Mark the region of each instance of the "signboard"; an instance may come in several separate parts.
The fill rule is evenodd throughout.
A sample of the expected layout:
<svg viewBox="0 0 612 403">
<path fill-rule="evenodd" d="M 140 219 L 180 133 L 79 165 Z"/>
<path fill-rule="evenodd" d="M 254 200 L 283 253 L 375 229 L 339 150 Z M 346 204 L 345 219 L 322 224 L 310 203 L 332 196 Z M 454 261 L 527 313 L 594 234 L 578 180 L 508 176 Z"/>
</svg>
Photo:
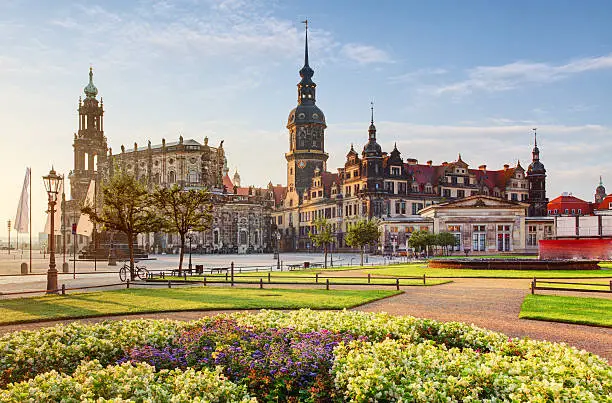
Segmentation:
<svg viewBox="0 0 612 403">
<path fill-rule="evenodd" d="M 71 228 L 72 228 L 71 230 L 73 235 L 76 235 L 77 233 L 77 224 L 75 223 L 73 223 Z"/>
</svg>

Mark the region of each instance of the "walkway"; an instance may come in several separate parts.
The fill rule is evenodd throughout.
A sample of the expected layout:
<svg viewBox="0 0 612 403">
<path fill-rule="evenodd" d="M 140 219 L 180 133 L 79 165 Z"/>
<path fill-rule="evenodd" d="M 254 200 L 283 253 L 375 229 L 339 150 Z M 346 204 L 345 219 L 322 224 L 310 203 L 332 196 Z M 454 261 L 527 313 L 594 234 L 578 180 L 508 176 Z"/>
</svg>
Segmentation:
<svg viewBox="0 0 612 403">
<path fill-rule="evenodd" d="M 444 321 L 455 321 L 469 323 L 492 330 L 502 332 L 510 336 L 561 342 L 595 353 L 612 363 L 612 329 L 559 323 L 517 319 L 524 296 L 529 292 L 529 280 L 495 279 L 454 279 L 453 283 L 438 286 L 424 287 L 402 287 L 404 294 L 367 304 L 354 309 L 371 312 L 386 312 L 396 315 L 407 315 Z M 86 323 L 98 322 L 106 319 L 165 318 L 179 320 L 192 320 L 226 311 L 212 311 L 208 312 L 196 311 L 130 315 L 84 319 L 78 321 Z M 26 329 L 33 329 L 63 323 L 71 322 L 70 320 L 14 325 L 0 326 L 0 333 Z M 597 296 L 612 298 L 603 293 Z"/>
</svg>

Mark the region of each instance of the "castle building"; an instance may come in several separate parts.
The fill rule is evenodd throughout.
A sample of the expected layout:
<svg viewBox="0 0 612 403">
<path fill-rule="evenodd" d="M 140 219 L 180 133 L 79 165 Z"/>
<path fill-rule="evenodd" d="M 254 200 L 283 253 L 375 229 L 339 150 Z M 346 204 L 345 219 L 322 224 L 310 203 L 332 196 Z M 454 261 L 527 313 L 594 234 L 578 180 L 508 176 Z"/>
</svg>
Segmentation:
<svg viewBox="0 0 612 403">
<path fill-rule="evenodd" d="M 326 163 L 328 155 L 324 150 L 324 140 L 326 127 L 324 114 L 315 104 L 315 83 L 311 80 L 314 72 L 309 65 L 308 50 L 308 31 L 306 27 L 304 67 L 300 71 L 301 80 L 298 85 L 298 106 L 290 112 L 287 126 L 289 133 L 289 152 L 285 154 L 287 162 L 287 187 L 274 187 L 276 209 L 272 215 L 274 224 L 281 235 L 281 248 L 286 251 L 307 250 L 313 248 L 308 234 L 316 230 L 313 222 L 319 218 L 328 219 L 336 238 L 335 247 L 339 249 L 347 248 L 344 238 L 351 225 L 363 218 L 376 218 L 380 220 L 383 234 L 380 243 L 383 251 L 404 247 L 412 231 L 420 230 L 453 232 L 460 241 L 455 250 L 498 251 L 504 252 L 537 250 L 537 240 L 547 237 L 550 232 L 550 219 L 546 218 L 546 171 L 541 161 L 536 136 L 532 156 L 532 161 L 526 171 L 518 161 L 514 166 L 504 165 L 503 169 L 491 170 L 484 164 L 473 170 L 460 154 L 456 161 L 434 165 L 431 160 L 422 165 L 414 158 L 404 159 L 396 145 L 389 154 L 378 144 L 373 105 L 365 144 L 360 155 L 351 144 L 343 167 L 334 172 L 327 171 Z M 446 214 L 452 217 L 469 206 L 479 213 L 459 219 L 436 219 Z"/>
<path fill-rule="evenodd" d="M 209 140 L 205 136 L 203 143 L 179 136 L 178 141 L 167 142 L 163 138 L 160 144 L 152 145 L 150 141 L 143 147 L 135 143 L 133 149 L 127 149 L 122 145 L 120 154 L 113 154 L 104 132 L 104 112 L 102 99 L 97 100 L 98 90 L 93 82 L 93 71 L 90 67 L 88 85 L 84 88 L 85 100 L 79 99 L 78 111 L 79 115 L 78 132 L 73 136 L 74 166 L 68 177 L 70 181 L 70 199 L 63 202 L 63 225 L 57 244 L 62 246 L 62 236 L 66 238 L 67 250 L 73 251 L 75 238 L 77 251 L 88 257 L 106 258 L 113 240 L 110 234 L 97 232 L 80 213 L 83 203 L 93 203 L 90 199 L 93 188 L 93 200 L 99 207 L 103 203 L 100 183 L 108 179 L 117 168 L 132 174 L 146 185 L 150 191 L 158 187 L 177 185 L 186 189 L 208 189 L 212 194 L 213 212 L 212 227 L 207 231 L 193 234 L 192 245 L 195 251 L 211 253 L 241 253 L 270 251 L 273 246 L 270 236 L 270 214 L 276 201 L 273 188 L 240 187 L 240 176 L 236 170 L 232 181 L 228 174 L 227 160 L 222 140 L 217 147 L 209 145 Z M 180 244 L 177 234 L 139 234 L 137 242 L 142 252 L 177 252 Z M 76 223 L 78 237 L 71 237 L 71 226 Z M 115 238 L 114 248 L 126 247 Z"/>
</svg>

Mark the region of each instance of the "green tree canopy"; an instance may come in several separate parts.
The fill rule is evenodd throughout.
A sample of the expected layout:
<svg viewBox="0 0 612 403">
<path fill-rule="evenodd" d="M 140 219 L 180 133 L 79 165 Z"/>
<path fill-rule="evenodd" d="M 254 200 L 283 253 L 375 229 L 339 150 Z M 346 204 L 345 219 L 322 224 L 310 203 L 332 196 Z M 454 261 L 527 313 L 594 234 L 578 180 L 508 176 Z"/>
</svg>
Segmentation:
<svg viewBox="0 0 612 403">
<path fill-rule="evenodd" d="M 360 248 L 361 266 L 363 266 L 363 259 L 364 247 L 378 242 L 380 235 L 379 224 L 378 220 L 368 220 L 364 219 L 359 221 L 349 227 L 345 240 L 347 245 Z"/>
<path fill-rule="evenodd" d="M 81 209 L 82 213 L 88 215 L 92 221 L 102 225 L 102 229 L 109 231 L 116 231 L 124 233 L 128 239 L 131 275 L 134 280 L 134 242 L 138 234 L 156 231 L 161 227 L 160 218 L 151 204 L 150 196 L 144 184 L 136 179 L 133 175 L 117 168 L 111 178 L 102 184 L 102 208 L 99 213 L 93 205 L 84 205 Z"/>
<path fill-rule="evenodd" d="M 212 205 L 210 202 L 210 192 L 206 190 L 184 190 L 176 184 L 169 188 L 157 188 L 152 195 L 153 204 L 159 212 L 161 220 L 161 228 L 167 232 L 172 233 L 178 233 L 181 245 L 178 270 L 180 276 L 182 269 L 186 234 L 190 231 L 204 231 L 210 228 L 212 217 Z"/>
<path fill-rule="evenodd" d="M 324 218 L 320 218 L 314 221 L 316 232 L 310 232 L 309 235 L 310 238 L 316 246 L 323 246 L 324 254 L 324 267 L 327 268 L 327 261 L 328 247 L 335 239 L 332 232 L 332 227 L 330 223 Z"/>
</svg>

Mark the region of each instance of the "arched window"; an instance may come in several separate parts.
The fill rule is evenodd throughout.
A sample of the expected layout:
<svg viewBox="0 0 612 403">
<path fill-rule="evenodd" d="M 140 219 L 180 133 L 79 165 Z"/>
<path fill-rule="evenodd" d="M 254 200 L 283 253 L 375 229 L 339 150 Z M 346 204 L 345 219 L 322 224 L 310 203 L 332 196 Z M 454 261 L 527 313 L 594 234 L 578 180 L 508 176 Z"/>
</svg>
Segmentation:
<svg viewBox="0 0 612 403">
<path fill-rule="evenodd" d="M 241 230 L 239 240 L 240 244 L 245 245 L 247 244 L 247 233 L 245 230 Z"/>
<path fill-rule="evenodd" d="M 170 171 L 168 174 L 168 182 L 171 183 L 175 183 L 176 181 L 176 175 L 174 171 Z"/>
</svg>

